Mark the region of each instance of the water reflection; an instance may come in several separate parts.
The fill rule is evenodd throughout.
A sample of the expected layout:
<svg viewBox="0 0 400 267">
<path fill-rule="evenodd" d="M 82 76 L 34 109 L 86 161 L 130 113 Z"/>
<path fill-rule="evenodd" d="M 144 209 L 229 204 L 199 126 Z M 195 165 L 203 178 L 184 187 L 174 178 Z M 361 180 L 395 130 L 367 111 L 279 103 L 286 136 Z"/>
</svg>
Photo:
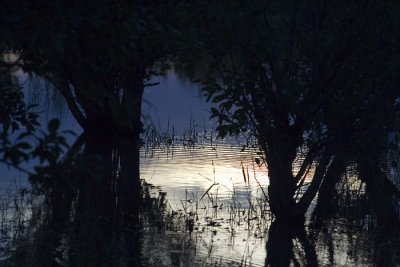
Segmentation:
<svg viewBox="0 0 400 267">
<path fill-rule="evenodd" d="M 258 157 L 256 148 L 249 148 L 245 150 L 240 146 L 227 143 L 215 145 L 206 144 L 197 144 L 193 147 L 186 147 L 182 145 L 171 146 L 168 151 L 157 149 L 151 151 L 141 150 L 141 177 L 147 181 L 160 186 L 168 192 L 170 204 L 176 209 L 181 205 L 181 200 L 186 199 L 187 195 L 185 192 L 190 192 L 196 195 L 200 198 L 214 183 L 215 185 L 210 192 L 218 195 L 219 201 L 231 201 L 233 193 L 243 202 L 248 204 L 247 200 L 249 193 L 253 196 L 257 196 L 264 199 L 264 194 L 268 184 L 267 173 L 265 167 L 260 168 L 254 163 L 254 159 Z"/>
<path fill-rule="evenodd" d="M 347 170 L 339 163 L 335 172 L 345 175 L 332 176 L 331 182 L 337 183 L 337 190 L 328 197 L 320 197 L 311 205 L 318 208 L 309 211 L 310 216 L 305 225 L 284 224 L 275 222 L 269 225 L 270 217 L 263 217 L 264 229 L 256 234 L 253 230 L 261 224 L 241 228 L 240 223 L 234 227 L 235 235 L 229 241 L 228 237 L 231 233 L 224 223 L 224 215 L 235 213 L 232 209 L 221 209 L 215 220 L 221 227 L 204 230 L 200 228 L 193 233 L 203 238 L 197 245 L 197 251 L 202 255 L 207 254 L 222 259 L 224 264 L 230 261 L 246 263 L 240 266 L 310 266 L 396 266 L 399 261 L 400 242 L 398 217 L 391 216 L 398 210 L 398 200 L 387 189 L 371 184 L 360 178 L 355 170 Z M 241 162 L 251 162 L 251 152 L 243 153 L 240 148 L 229 146 L 216 151 L 205 146 L 192 150 L 188 150 L 182 147 L 176 148 L 174 152 L 159 151 L 145 160 L 142 174 L 158 184 L 162 184 L 171 200 L 176 200 L 177 204 L 174 208 L 179 208 L 180 200 L 184 200 L 188 192 L 204 192 L 209 188 L 201 174 L 202 166 L 207 165 L 209 177 L 215 177 L 220 183 L 229 182 L 244 191 L 247 185 L 243 178 L 240 167 Z M 207 162 L 207 160 L 217 162 L 226 167 L 225 172 L 218 172 L 219 167 Z M 222 178 L 228 172 L 234 179 L 228 181 Z M 245 198 L 233 198 L 225 197 L 226 203 Z M 244 205 L 247 210 L 252 210 L 251 205 Z M 256 168 L 256 173 L 262 177 L 260 170 Z M 197 197 L 191 197 L 189 201 L 195 201 Z M 253 187 L 258 186 L 253 178 Z M 190 187 L 192 182 L 198 187 Z M 225 199 L 222 193 L 221 202 Z M 208 214 L 213 210 L 209 207 Z M 229 190 L 223 192 L 229 195 Z M 171 184 L 171 180 L 177 181 Z M 255 235 L 258 239 L 252 239 Z"/>
<path fill-rule="evenodd" d="M 31 196 L 26 192 L 15 193 L 9 202 L 15 204 L 2 208 L 1 221 L 0 266 L 372 266 L 396 266 L 400 261 L 400 228 L 395 198 L 382 188 L 368 182 L 368 177 L 343 176 L 338 186 L 344 190 L 339 190 L 329 214 L 316 210 L 304 225 L 273 222 L 261 188 L 266 186 L 264 172 L 252 163 L 257 152 L 229 145 L 191 147 L 177 146 L 168 150 L 159 149 L 150 154 L 143 150 L 139 154 L 139 146 L 133 142 L 111 136 L 84 134 L 76 143 L 66 158 L 66 165 L 59 166 L 48 176 L 31 180 L 35 189 L 40 190 L 40 194 Z M 243 169 L 249 170 L 248 180 L 243 180 Z M 319 198 L 313 205 L 317 206 L 326 198 Z M 141 172 L 139 176 L 139 156 L 141 156 Z M 145 184 L 140 177 L 156 185 Z M 13 213 L 3 212 L 13 207 Z M 4 227 L 5 220 L 9 222 L 8 227 Z"/>
<path fill-rule="evenodd" d="M 335 212 L 322 215 L 320 211 L 308 221 L 306 225 L 292 224 L 288 222 L 283 223 L 273 222 L 269 228 L 268 237 L 266 248 L 267 254 L 264 266 L 398 266 L 400 259 L 400 224 L 398 219 L 390 218 L 390 213 L 385 213 L 383 217 L 381 211 L 388 208 L 387 203 L 374 201 L 373 194 L 367 191 L 356 195 L 343 195 L 337 200 Z"/>
<path fill-rule="evenodd" d="M 317 256 L 315 247 L 309 238 L 306 232 L 304 225 L 294 225 L 289 223 L 285 224 L 276 221 L 271 224 L 269 229 L 267 245 L 266 246 L 267 254 L 265 266 L 318 266 Z"/>
</svg>

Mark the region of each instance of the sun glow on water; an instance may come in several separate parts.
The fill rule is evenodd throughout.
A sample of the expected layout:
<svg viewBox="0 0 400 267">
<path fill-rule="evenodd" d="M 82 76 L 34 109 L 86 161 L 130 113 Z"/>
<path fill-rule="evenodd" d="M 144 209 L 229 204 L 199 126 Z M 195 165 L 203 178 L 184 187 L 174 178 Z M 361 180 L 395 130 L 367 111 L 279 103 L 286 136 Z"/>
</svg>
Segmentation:
<svg viewBox="0 0 400 267">
<path fill-rule="evenodd" d="M 267 172 L 265 166 L 258 167 L 254 162 L 256 155 L 255 150 L 247 150 L 243 151 L 238 147 L 227 145 L 221 145 L 217 148 L 209 146 L 198 148 L 192 148 L 174 147 L 168 153 L 164 151 L 158 151 L 150 156 L 142 150 L 141 167 L 141 177 L 148 182 L 159 186 L 167 193 L 169 202 L 180 202 L 181 199 L 185 199 L 185 192 L 199 195 L 199 199 L 205 192 L 213 194 L 221 199 L 231 199 L 234 192 L 238 195 L 250 194 L 259 194 L 259 191 L 266 190 L 268 183 Z"/>
</svg>

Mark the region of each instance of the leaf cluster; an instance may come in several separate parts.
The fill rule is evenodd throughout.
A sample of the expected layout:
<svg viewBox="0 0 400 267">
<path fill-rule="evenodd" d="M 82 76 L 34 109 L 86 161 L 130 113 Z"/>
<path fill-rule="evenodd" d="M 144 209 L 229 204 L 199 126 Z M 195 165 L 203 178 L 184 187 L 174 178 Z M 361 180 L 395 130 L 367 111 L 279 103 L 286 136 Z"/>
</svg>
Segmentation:
<svg viewBox="0 0 400 267">
<path fill-rule="evenodd" d="M 24 96 L 22 92 L 16 83 L 15 79 L 9 75 L 4 74 L 0 78 L 0 104 L 1 108 L 0 113 L 0 123 L 2 126 L 2 131 L 4 135 L 10 132 L 14 132 L 20 129 L 21 127 L 26 128 L 27 132 L 32 132 L 35 126 L 39 126 L 37 119 L 39 115 L 29 110 L 31 110 L 33 106 L 26 105 L 24 101 Z"/>
</svg>

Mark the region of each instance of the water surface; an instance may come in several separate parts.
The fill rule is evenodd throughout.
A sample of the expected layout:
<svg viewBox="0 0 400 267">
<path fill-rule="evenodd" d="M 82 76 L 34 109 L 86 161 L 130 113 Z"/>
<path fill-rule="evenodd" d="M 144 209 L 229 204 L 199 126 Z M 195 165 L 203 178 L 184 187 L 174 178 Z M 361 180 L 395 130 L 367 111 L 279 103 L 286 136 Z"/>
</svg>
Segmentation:
<svg viewBox="0 0 400 267">
<path fill-rule="evenodd" d="M 30 192 L 31 187 L 25 174 L 2 165 L 0 169 L 0 266 L 86 266 L 99 262 L 108 266 L 136 266 L 140 263 L 144 266 L 380 266 L 396 266 L 399 262 L 400 241 L 399 234 L 399 221 L 389 222 L 377 212 L 380 203 L 373 203 L 365 190 L 358 190 L 360 183 L 353 183 L 343 195 L 335 213 L 329 219 L 316 219 L 311 216 L 315 201 L 309 211 L 306 226 L 279 225 L 273 222 L 266 196 L 268 184 L 268 173 L 265 165 L 259 166 L 255 163 L 255 158 L 259 157 L 258 151 L 246 138 L 218 140 L 214 131 L 215 122 L 209 120 L 207 111 L 210 106 L 201 99 L 198 86 L 179 79 L 178 75 L 172 72 L 166 77 L 154 78 L 161 84 L 146 89 L 143 110 L 145 125 L 154 127 L 155 131 L 143 137 L 145 142 L 140 152 L 140 173 L 144 193 L 138 193 L 138 188 L 118 188 L 118 179 L 127 174 L 120 173 L 124 161 L 113 154 L 104 161 L 117 168 L 111 171 L 106 168 L 104 173 L 110 173 L 113 187 L 99 188 L 104 191 L 99 197 L 95 192 L 86 192 L 81 188 L 71 193 L 74 197 L 55 200 L 47 194 L 37 195 Z M 37 92 L 29 91 L 26 95 L 28 100 L 38 104 L 43 125 L 51 118 L 60 118 L 62 129 L 72 129 L 78 136 L 82 131 L 62 102 L 52 107 L 52 97 L 42 91 Z M 124 206 L 122 199 L 130 195 L 138 197 L 130 205 Z M 77 137 L 70 135 L 67 139 L 71 145 Z M 79 200 L 84 194 L 88 195 L 86 204 Z M 32 168 L 38 162 L 28 162 L 25 167 Z M 62 190 L 55 196 L 65 196 L 69 193 Z"/>
</svg>

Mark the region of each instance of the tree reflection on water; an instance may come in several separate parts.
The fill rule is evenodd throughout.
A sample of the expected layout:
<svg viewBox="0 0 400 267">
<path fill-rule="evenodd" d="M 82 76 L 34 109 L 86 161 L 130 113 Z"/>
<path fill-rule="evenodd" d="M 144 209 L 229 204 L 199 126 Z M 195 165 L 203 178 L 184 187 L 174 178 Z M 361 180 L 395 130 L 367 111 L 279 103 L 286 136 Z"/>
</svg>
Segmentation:
<svg viewBox="0 0 400 267">
<path fill-rule="evenodd" d="M 398 208 L 398 199 L 392 198 L 392 202 L 377 201 L 376 196 L 382 194 L 382 188 L 367 185 L 365 190 L 350 190 L 343 192 L 336 198 L 335 209 L 325 213 L 316 209 L 305 226 L 290 222 L 286 224 L 274 222 L 270 226 L 266 249 L 267 253 L 265 266 L 397 266 L 400 259 L 400 228 Z M 326 201 L 326 198 L 319 198 L 316 204 L 317 208 L 321 201 Z"/>
</svg>

